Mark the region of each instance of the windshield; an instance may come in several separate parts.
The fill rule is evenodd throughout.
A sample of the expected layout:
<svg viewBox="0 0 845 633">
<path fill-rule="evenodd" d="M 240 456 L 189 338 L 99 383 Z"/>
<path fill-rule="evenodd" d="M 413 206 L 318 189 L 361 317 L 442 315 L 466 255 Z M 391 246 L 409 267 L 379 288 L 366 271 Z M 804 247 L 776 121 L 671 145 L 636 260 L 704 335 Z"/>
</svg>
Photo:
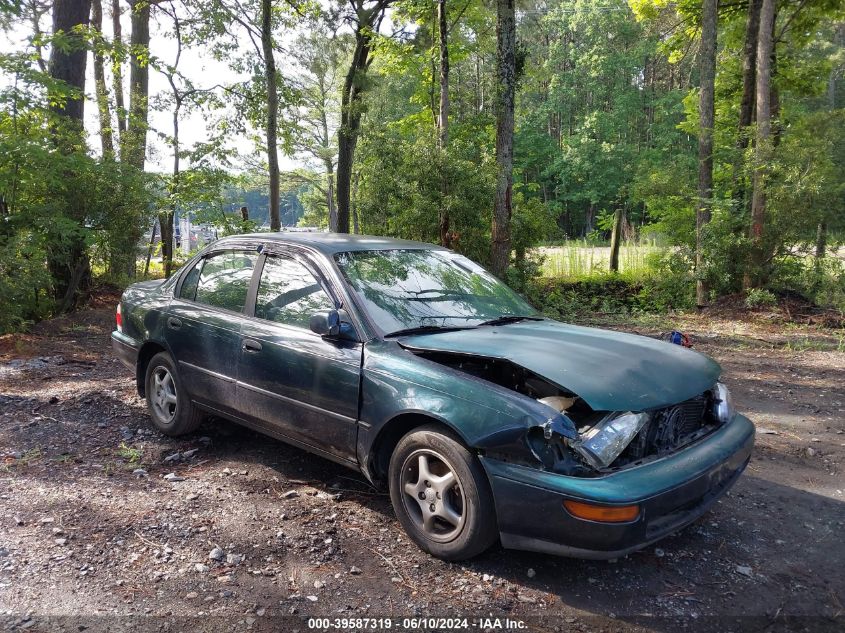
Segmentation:
<svg viewBox="0 0 845 633">
<path fill-rule="evenodd" d="M 386 250 L 343 252 L 334 256 L 340 269 L 374 321 L 386 334 L 408 329 L 430 327 L 468 327 L 505 316 L 538 316 L 537 312 L 512 290 L 479 265 L 460 255 L 444 250 Z"/>
</svg>

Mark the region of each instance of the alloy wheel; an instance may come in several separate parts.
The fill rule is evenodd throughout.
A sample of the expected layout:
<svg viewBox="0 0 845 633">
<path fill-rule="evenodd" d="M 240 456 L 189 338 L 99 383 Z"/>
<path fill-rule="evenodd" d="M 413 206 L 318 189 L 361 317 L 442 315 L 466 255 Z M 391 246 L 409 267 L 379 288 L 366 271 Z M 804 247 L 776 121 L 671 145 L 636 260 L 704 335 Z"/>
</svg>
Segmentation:
<svg viewBox="0 0 845 633">
<path fill-rule="evenodd" d="M 177 396 L 173 377 L 170 371 L 166 367 L 160 366 L 154 370 L 153 375 L 151 401 L 154 411 L 160 422 L 164 424 L 168 424 L 172 422 L 176 414 L 177 402 Z"/>
<path fill-rule="evenodd" d="M 422 449 L 412 452 L 403 463 L 400 486 L 403 492 L 402 499 L 408 514 L 415 522 L 418 529 L 428 538 L 438 542 L 447 542 L 453 540 L 460 534 L 466 519 L 466 500 L 460 483 L 454 469 L 443 456 L 430 449 Z"/>
</svg>

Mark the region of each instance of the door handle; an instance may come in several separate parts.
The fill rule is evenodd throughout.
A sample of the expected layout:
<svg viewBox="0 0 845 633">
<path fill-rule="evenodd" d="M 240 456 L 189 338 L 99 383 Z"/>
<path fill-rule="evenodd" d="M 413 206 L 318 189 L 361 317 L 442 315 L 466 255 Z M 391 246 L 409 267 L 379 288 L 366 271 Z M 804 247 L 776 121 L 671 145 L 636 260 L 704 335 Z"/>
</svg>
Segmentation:
<svg viewBox="0 0 845 633">
<path fill-rule="evenodd" d="M 257 341 L 250 339 L 243 339 L 242 349 L 247 352 L 258 352 L 262 350 L 262 345 Z"/>
<path fill-rule="evenodd" d="M 169 317 L 167 321 L 168 326 L 173 329 L 180 329 L 182 325 L 182 323 L 180 319 L 173 317 Z"/>
</svg>

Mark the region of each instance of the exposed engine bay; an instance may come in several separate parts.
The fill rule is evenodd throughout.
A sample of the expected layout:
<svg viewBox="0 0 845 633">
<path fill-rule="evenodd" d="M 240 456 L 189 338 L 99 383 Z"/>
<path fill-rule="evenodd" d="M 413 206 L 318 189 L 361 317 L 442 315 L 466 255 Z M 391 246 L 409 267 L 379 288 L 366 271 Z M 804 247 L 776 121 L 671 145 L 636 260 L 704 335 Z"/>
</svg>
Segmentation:
<svg viewBox="0 0 845 633">
<path fill-rule="evenodd" d="M 715 430 L 732 412 L 727 392 L 719 382 L 712 389 L 678 404 L 644 412 L 594 411 L 582 399 L 536 374 L 510 361 L 443 352 L 415 351 L 417 355 L 517 392 L 534 399 L 570 420 L 577 430 L 577 435 L 565 436 L 549 423 L 529 428 L 523 438 L 532 455 L 547 470 L 574 476 L 594 476 L 633 466 L 676 451 Z"/>
<path fill-rule="evenodd" d="M 413 351 L 416 355 L 494 383 L 535 399 L 557 396 L 568 398 L 577 396 L 554 385 L 547 380 L 522 367 L 505 360 L 495 359 L 445 352 Z"/>
</svg>

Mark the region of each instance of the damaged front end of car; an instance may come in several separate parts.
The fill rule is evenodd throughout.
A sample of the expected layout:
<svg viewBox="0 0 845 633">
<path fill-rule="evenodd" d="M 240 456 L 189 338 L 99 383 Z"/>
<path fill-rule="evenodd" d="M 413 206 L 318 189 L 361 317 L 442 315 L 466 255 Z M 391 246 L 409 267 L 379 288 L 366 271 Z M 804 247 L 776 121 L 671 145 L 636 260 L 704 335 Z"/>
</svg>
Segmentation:
<svg viewBox="0 0 845 633">
<path fill-rule="evenodd" d="M 422 352 L 416 351 L 417 355 L 519 393 L 528 412 L 524 418 L 477 440 L 474 444 L 485 456 L 506 462 L 516 463 L 567 476 L 594 477 L 635 466 L 676 452 L 706 436 L 731 420 L 734 412 L 727 388 L 719 381 L 703 392 L 676 404 L 639 411 L 602 411 L 591 408 L 586 399 L 525 368 L 503 359 L 476 357 L 458 354 Z"/>
<path fill-rule="evenodd" d="M 525 435 L 526 442 L 533 454 L 546 469 L 572 475 L 584 475 L 584 468 L 574 468 L 564 451 L 569 450 L 576 459 L 589 470 L 589 475 L 600 474 L 633 466 L 673 453 L 705 437 L 730 420 L 734 414 L 728 389 L 718 381 L 711 389 L 680 403 L 647 411 L 593 411 L 580 400 L 581 405 L 558 411 L 544 423 L 528 429 Z M 545 402 L 552 409 L 551 403 Z"/>
<path fill-rule="evenodd" d="M 566 461 L 561 459 L 549 460 L 550 454 L 560 456 L 565 446 L 595 475 L 638 465 L 674 453 L 703 438 L 731 420 L 734 414 L 728 389 L 718 381 L 712 388 L 699 395 L 674 405 L 646 411 L 585 412 L 584 408 L 562 411 L 535 429 L 527 429 L 526 440 L 533 453 L 547 469 L 559 472 L 557 465 Z M 584 469 L 574 470 L 569 465 L 562 474 L 580 475 Z M 565 416 L 569 423 L 561 424 L 558 416 Z M 577 428 L 577 435 L 572 437 L 571 427 Z"/>
</svg>

